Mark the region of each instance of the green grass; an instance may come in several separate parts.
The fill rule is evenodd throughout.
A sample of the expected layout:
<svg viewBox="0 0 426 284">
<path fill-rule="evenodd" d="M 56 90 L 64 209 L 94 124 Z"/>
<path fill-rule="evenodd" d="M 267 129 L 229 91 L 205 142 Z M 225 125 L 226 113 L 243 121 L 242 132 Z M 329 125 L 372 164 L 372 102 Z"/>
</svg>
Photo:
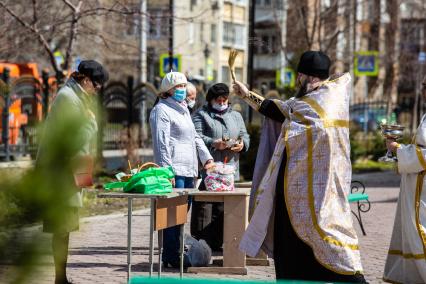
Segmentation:
<svg viewBox="0 0 426 284">
<path fill-rule="evenodd" d="M 391 170 L 395 168 L 395 164 L 393 163 L 384 163 L 366 159 L 361 159 L 363 160 L 357 160 L 352 166 L 353 172 L 359 173 L 360 172 L 365 172 L 382 171 Z"/>
</svg>

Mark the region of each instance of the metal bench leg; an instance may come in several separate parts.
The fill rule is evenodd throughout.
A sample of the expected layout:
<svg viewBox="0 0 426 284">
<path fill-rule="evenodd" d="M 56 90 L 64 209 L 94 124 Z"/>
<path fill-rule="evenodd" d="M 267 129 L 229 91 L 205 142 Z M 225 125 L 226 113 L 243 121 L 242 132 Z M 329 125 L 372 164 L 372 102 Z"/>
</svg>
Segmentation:
<svg viewBox="0 0 426 284">
<path fill-rule="evenodd" d="M 365 237 L 366 235 L 366 234 L 363 224 L 362 220 L 361 213 L 360 203 L 358 201 L 357 204 L 357 209 L 358 213 L 355 213 L 353 210 L 351 211 L 358 221 L 359 224 L 362 232 Z"/>
</svg>

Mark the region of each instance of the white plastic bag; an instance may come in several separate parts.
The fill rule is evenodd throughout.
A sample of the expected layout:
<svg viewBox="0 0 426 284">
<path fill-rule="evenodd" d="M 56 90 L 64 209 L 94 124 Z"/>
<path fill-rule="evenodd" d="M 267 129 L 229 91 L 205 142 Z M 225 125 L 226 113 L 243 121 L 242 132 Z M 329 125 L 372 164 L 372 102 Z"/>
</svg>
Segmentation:
<svg viewBox="0 0 426 284">
<path fill-rule="evenodd" d="M 235 166 L 232 164 L 226 164 L 219 162 L 217 162 L 215 167 L 211 170 L 207 171 L 207 175 L 204 180 L 207 191 L 234 191 L 234 180 Z"/>
</svg>

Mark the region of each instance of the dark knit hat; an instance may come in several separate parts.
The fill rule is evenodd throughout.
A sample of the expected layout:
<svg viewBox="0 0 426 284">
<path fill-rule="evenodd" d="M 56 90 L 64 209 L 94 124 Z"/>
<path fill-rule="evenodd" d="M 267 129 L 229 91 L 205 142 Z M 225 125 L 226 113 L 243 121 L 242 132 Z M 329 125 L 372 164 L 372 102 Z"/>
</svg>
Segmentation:
<svg viewBox="0 0 426 284">
<path fill-rule="evenodd" d="M 324 53 L 320 51 L 307 51 L 302 54 L 297 68 L 297 72 L 302 73 L 306 75 L 317 77 L 321 79 L 325 79 L 329 77 L 329 70 L 331 62 L 328 56 Z"/>
<path fill-rule="evenodd" d="M 206 97 L 207 102 L 208 102 L 221 96 L 226 97 L 228 97 L 230 92 L 228 87 L 226 84 L 222 83 L 217 83 L 210 87 L 208 90 Z"/>
<path fill-rule="evenodd" d="M 84 60 L 79 64 L 78 68 L 78 72 L 88 77 L 93 81 L 101 85 L 105 83 L 109 79 L 109 75 L 105 68 L 99 63 L 97 61 L 93 60 Z"/>
</svg>

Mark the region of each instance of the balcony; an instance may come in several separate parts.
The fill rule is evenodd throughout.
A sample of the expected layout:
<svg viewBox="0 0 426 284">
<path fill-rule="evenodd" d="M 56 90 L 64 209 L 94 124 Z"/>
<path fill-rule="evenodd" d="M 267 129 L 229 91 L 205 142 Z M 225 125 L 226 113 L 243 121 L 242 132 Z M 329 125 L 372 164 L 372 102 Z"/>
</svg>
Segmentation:
<svg viewBox="0 0 426 284">
<path fill-rule="evenodd" d="M 280 57 L 279 54 L 273 53 L 269 54 L 256 54 L 254 55 L 253 68 L 257 70 L 275 70 L 279 68 L 280 61 Z"/>
</svg>

